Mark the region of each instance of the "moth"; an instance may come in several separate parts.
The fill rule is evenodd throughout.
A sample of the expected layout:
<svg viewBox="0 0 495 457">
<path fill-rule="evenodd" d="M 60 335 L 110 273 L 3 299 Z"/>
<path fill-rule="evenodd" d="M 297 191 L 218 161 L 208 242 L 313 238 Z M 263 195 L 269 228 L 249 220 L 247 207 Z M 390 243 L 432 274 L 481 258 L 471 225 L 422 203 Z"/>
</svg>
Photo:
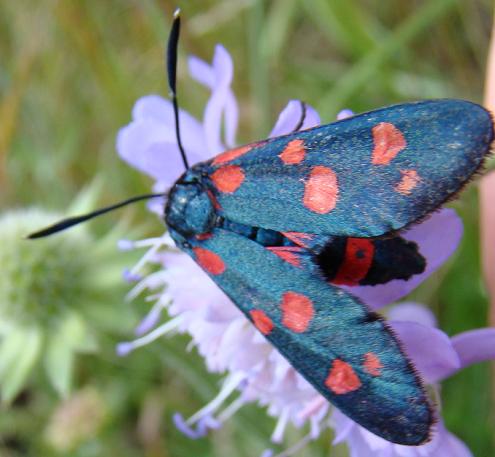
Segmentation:
<svg viewBox="0 0 495 457">
<path fill-rule="evenodd" d="M 167 193 L 164 220 L 177 246 L 191 256 L 240 309 L 252 323 L 325 398 L 366 429 L 389 441 L 405 445 L 419 445 L 428 441 L 435 419 L 435 414 L 422 381 L 387 323 L 341 285 L 380 285 L 394 279 L 406 279 L 425 270 L 425 262 L 416 244 L 401 237 L 401 231 L 422 220 L 456 195 L 481 167 L 494 139 L 493 121 L 490 113 L 479 105 L 461 100 L 436 100 L 396 105 L 357 115 L 341 121 L 228 150 L 208 161 L 189 167 L 180 139 L 175 79 L 180 17 L 176 14 L 168 45 L 168 75 L 176 116 L 177 140 L 187 169 Z M 33 234 L 29 238 L 46 236 L 129 203 L 165 194 L 151 194 L 133 198 L 90 214 L 68 219 Z"/>
</svg>

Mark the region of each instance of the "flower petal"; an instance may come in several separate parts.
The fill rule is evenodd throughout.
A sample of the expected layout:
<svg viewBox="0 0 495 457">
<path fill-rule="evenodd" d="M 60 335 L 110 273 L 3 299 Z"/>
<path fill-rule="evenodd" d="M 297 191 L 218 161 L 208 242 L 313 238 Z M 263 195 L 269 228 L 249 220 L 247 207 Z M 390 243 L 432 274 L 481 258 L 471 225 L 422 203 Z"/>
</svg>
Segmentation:
<svg viewBox="0 0 495 457">
<path fill-rule="evenodd" d="M 175 413 L 173 416 L 173 421 L 175 426 L 180 432 L 186 436 L 191 439 L 198 439 L 206 436 L 207 432 L 207 427 L 200 427 L 198 423 L 197 429 L 195 429 L 188 425 L 186 421 L 180 413 Z"/>
<path fill-rule="evenodd" d="M 300 121 L 302 114 L 301 101 L 297 100 L 290 100 L 280 114 L 276 123 L 269 136 L 270 138 L 292 133 Z M 314 108 L 306 104 L 306 114 L 301 129 L 302 130 L 320 125 L 320 119 L 318 114 Z"/>
<path fill-rule="evenodd" d="M 390 324 L 400 340 L 404 344 L 404 349 L 427 383 L 434 383 L 443 378 L 446 374 L 460 367 L 460 361 L 456 351 L 454 349 L 449 338 L 445 333 L 438 329 L 426 326 L 413 322 L 390 321 Z"/>
<path fill-rule="evenodd" d="M 425 221 L 411 228 L 402 235 L 406 239 L 416 242 L 422 255 L 427 259 L 427 265 L 425 271 L 421 274 L 413 276 L 410 280 L 394 280 L 382 285 L 370 286 L 346 287 L 352 294 L 357 296 L 367 303 L 371 308 L 376 309 L 396 301 L 408 294 L 444 263 L 457 248 L 463 232 L 462 222 L 453 209 L 444 209 L 432 215 Z"/>
<path fill-rule="evenodd" d="M 272 449 L 265 449 L 260 456 L 261 457 L 273 457 L 274 455 L 274 453 Z"/>
<path fill-rule="evenodd" d="M 345 441 L 351 434 L 354 428 L 359 427 L 357 424 L 339 410 L 340 409 L 335 408 L 331 417 L 331 424 L 335 431 L 335 435 L 332 444 L 337 445 Z"/>
<path fill-rule="evenodd" d="M 239 115 L 239 111 L 237 101 L 232 91 L 229 89 L 226 100 L 224 117 L 225 125 L 225 144 L 227 148 L 231 148 L 235 147 L 236 143 L 236 135 L 238 124 Z"/>
<path fill-rule="evenodd" d="M 156 325 L 160 319 L 163 308 L 159 303 L 156 303 L 141 321 L 135 329 L 135 333 L 137 336 L 141 336 L 147 333 L 153 329 Z"/>
<path fill-rule="evenodd" d="M 161 180 L 165 182 L 170 186 L 180 175 L 184 169 L 179 150 L 173 138 L 173 134 L 162 125 L 152 121 L 134 121 L 133 123 L 121 129 L 118 134 L 117 139 L 117 150 L 121 158 L 137 169 L 149 175 L 156 180 Z"/>
<path fill-rule="evenodd" d="M 220 45 L 219 50 L 220 55 L 224 54 L 223 56 L 213 63 L 215 67 L 215 62 L 218 64 L 218 68 L 214 68 L 204 61 L 198 58 L 193 56 L 189 58 L 189 71 L 193 78 L 213 91 L 216 89 L 218 75 L 223 78 L 222 72 L 227 75 L 233 73 L 233 67 L 231 58 L 227 51 Z M 230 87 L 232 76 L 225 82 L 229 89 L 226 94 L 224 119 L 225 121 L 225 140 L 226 146 L 230 148 L 235 146 L 235 136 L 237 129 L 239 113 L 237 102 L 233 93 Z M 226 53 L 228 58 L 224 58 Z"/>
<path fill-rule="evenodd" d="M 337 115 L 337 120 L 341 120 L 354 116 L 354 112 L 352 110 L 348 109 L 343 109 L 345 110 L 341 110 Z"/>
<path fill-rule="evenodd" d="M 172 102 L 160 96 L 154 94 L 141 97 L 136 102 L 132 111 L 132 116 L 133 120 L 153 120 L 165 126 L 166 129 L 170 130 L 173 135 L 173 140 L 176 141 L 175 132 L 175 120 Z M 182 141 L 187 154 L 193 154 L 198 156 L 202 160 L 209 158 L 204 152 L 205 137 L 202 125 L 197 119 L 184 110 L 179 109 L 179 119 L 182 136 Z"/>
<path fill-rule="evenodd" d="M 440 457 L 474 457 L 470 450 L 468 448 L 463 441 L 461 441 L 458 437 L 447 431 L 446 430 L 444 441 L 440 447 L 439 445 L 439 453 L 434 455 Z"/>
<path fill-rule="evenodd" d="M 131 272 L 128 268 L 125 268 L 122 274 L 124 281 L 131 283 L 139 281 L 142 279 L 142 276 L 136 273 Z"/>
<path fill-rule="evenodd" d="M 417 448 L 419 457 L 473 457 L 472 454 L 462 441 L 448 431 L 445 427 L 443 420 L 440 419 L 436 425 L 432 440 L 428 443 Z"/>
<path fill-rule="evenodd" d="M 351 433 L 347 441 L 349 448 L 351 457 L 398 457 L 395 453 L 393 444 L 373 434 L 367 430 L 356 424 Z"/>
<path fill-rule="evenodd" d="M 173 107 L 171 102 L 159 95 L 153 94 L 149 94 L 138 99 L 135 103 L 132 109 L 132 119 L 135 120 L 152 119 L 163 123 L 173 127 L 174 120 Z"/>
<path fill-rule="evenodd" d="M 201 59 L 195 56 L 190 56 L 188 59 L 189 72 L 193 79 L 194 79 L 201 84 L 212 90 L 214 89 L 215 81 L 215 77 L 214 72 L 212 68 L 208 63 Z"/>
<path fill-rule="evenodd" d="M 459 369 L 468 366 L 472 364 L 495 359 L 495 328 L 484 328 L 464 332 L 457 335 L 451 339 L 452 345 L 457 353 L 460 360 L 460 365 Z M 442 379 L 455 373 L 458 369 L 455 369 L 446 374 Z"/>
<path fill-rule="evenodd" d="M 404 302 L 392 307 L 387 314 L 388 320 L 399 321 L 409 321 L 418 323 L 428 327 L 437 327 L 437 322 L 434 313 L 428 308 L 422 304 L 411 302 Z"/>
<path fill-rule="evenodd" d="M 146 173 L 155 179 L 166 183 L 170 187 L 185 169 L 176 141 L 175 131 L 171 111 L 171 104 L 166 100 L 159 101 L 157 97 L 150 96 L 137 102 L 135 113 L 136 118 L 128 125 L 119 131 L 117 137 L 117 150 L 120 156 L 132 166 Z M 181 111 L 180 116 L 181 126 L 184 139 L 184 146 L 190 163 L 192 164 L 205 159 L 204 154 L 204 137 L 201 126 L 195 119 Z M 160 120 L 155 116 L 161 116 Z"/>
<path fill-rule="evenodd" d="M 441 418 L 437 424 L 431 441 L 426 444 L 419 446 L 406 446 L 394 444 L 383 439 L 375 435 L 357 424 L 340 412 L 339 410 L 335 409 L 331 419 L 334 428 L 336 432 L 336 439 L 334 439 L 333 444 L 337 444 L 343 442 L 347 442 L 350 450 L 351 457 L 466 457 L 472 457 L 471 453 L 464 443 L 451 433 L 447 431 Z"/>
<path fill-rule="evenodd" d="M 203 123 L 206 139 L 207 149 L 211 155 L 215 155 L 226 149 L 221 140 L 221 129 L 222 116 L 225 116 L 226 128 L 228 131 L 229 141 L 233 141 L 233 134 L 237 127 L 237 121 L 238 113 L 237 106 L 230 87 L 233 75 L 233 65 L 232 60 L 229 54 L 223 46 L 217 44 L 215 51 L 212 64 L 214 77 L 214 82 L 211 88 L 212 94 L 207 104 L 204 112 Z"/>
</svg>

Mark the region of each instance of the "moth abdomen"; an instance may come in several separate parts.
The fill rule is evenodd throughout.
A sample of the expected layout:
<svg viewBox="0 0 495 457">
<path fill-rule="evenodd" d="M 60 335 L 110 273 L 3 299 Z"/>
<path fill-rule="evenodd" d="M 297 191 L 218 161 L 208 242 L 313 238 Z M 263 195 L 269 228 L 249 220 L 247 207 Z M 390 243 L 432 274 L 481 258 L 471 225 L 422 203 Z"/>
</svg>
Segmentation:
<svg viewBox="0 0 495 457">
<path fill-rule="evenodd" d="M 332 237 L 319 253 L 315 256 L 315 260 L 326 279 L 335 285 L 372 285 L 383 284 L 395 279 L 408 280 L 414 275 L 422 273 L 426 267 L 426 260 L 419 251 L 416 243 L 397 236 L 386 239 L 371 239 L 346 237 Z"/>
</svg>

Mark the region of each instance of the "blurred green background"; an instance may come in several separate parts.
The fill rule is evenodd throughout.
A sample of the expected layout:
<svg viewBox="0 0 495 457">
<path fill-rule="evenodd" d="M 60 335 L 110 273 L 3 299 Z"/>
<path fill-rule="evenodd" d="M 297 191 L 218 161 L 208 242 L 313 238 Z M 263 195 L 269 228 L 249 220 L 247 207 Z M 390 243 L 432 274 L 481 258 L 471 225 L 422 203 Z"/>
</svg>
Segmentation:
<svg viewBox="0 0 495 457">
<path fill-rule="evenodd" d="M 148 190 L 152 182 L 120 161 L 113 146 L 117 130 L 129 121 L 134 100 L 147 93 L 167 93 L 164 76 L 163 50 L 174 8 L 180 6 L 184 15 L 179 67 L 180 100 L 183 107 L 200 118 L 207 94 L 187 76 L 185 57 L 191 53 L 210 61 L 215 43 L 222 43 L 233 56 L 235 67 L 234 88 L 241 110 L 240 143 L 265 137 L 289 98 L 301 98 L 317 108 L 324 122 L 330 122 L 341 108 L 350 108 L 357 112 L 396 102 L 435 97 L 456 97 L 481 102 L 492 11 L 491 0 L 377 0 L 242 0 L 173 2 L 154 0 L 17 0 L 0 0 L 0 196 L 2 210 L 33 205 L 64 212 L 82 188 L 99 175 L 103 187 L 96 205 L 100 206 Z M 131 286 L 121 283 L 106 311 L 110 324 L 98 332 L 98 351 L 76 357 L 72 396 L 64 401 L 35 369 L 17 399 L 0 410 L 0 456 L 111 456 L 190 457 L 257 456 L 267 446 L 274 423 L 261 408 L 247 406 L 221 430 L 200 441 L 190 441 L 175 430 L 170 418 L 174 410 L 193 413 L 216 393 L 219 377 L 208 375 L 200 357 L 184 351 L 188 338 L 178 337 L 157 342 L 121 360 L 114 353 L 114 343 L 131 338 L 132 328 L 147 308 L 143 302 L 124 303 L 124 294 Z M 420 288 L 412 298 L 431 305 L 439 317 L 442 328 L 450 334 L 486 325 L 487 300 L 480 280 L 476 189 L 472 185 L 454 205 L 465 219 L 465 236 L 457 257 Z M 489 364 L 473 366 L 444 384 L 442 408 L 448 427 L 469 445 L 475 456 L 495 456 L 493 408 Z M 95 239 L 104 235 L 119 217 L 148 234 L 162 233 L 164 227 L 141 206 L 90 225 Z M 345 448 L 331 449 L 329 431 L 297 455 L 304 456 L 346 456 Z M 296 441 L 304 432 L 290 429 L 288 443 Z M 133 265 L 128 254 L 122 264 Z"/>
</svg>

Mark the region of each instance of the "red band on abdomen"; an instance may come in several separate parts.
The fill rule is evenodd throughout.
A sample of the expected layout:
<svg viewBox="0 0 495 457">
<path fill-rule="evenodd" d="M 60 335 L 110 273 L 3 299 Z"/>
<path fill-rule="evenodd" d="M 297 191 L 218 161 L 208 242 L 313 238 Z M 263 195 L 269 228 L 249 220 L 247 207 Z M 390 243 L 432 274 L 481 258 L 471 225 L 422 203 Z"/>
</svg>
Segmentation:
<svg viewBox="0 0 495 457">
<path fill-rule="evenodd" d="M 347 240 L 344 259 L 335 277 L 331 282 L 334 284 L 343 285 L 357 285 L 361 280 L 365 278 L 372 264 L 375 249 L 371 240 L 360 238 L 348 238 Z"/>
</svg>

